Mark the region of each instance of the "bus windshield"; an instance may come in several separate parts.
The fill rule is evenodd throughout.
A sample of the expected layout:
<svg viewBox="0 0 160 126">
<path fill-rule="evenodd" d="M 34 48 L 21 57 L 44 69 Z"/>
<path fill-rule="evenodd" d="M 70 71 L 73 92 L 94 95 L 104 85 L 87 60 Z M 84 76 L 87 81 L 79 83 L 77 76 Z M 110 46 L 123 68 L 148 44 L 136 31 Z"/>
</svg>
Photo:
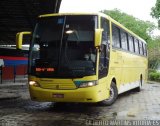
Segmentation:
<svg viewBox="0 0 160 126">
<path fill-rule="evenodd" d="M 33 34 L 32 42 L 30 48 L 29 72 L 31 75 L 35 75 L 39 77 L 45 77 L 54 78 L 52 77 L 74 78 L 88 76 L 97 74 L 96 73 L 96 67 L 97 51 L 95 47 L 94 46 L 94 30 L 97 26 L 96 27 L 97 21 L 97 16 L 85 15 L 86 16 L 76 15 L 70 15 L 68 16 L 58 16 L 46 17 L 40 18 L 37 24 L 36 25 L 35 30 Z M 35 56 L 33 52 L 36 52 L 37 55 Z"/>
</svg>

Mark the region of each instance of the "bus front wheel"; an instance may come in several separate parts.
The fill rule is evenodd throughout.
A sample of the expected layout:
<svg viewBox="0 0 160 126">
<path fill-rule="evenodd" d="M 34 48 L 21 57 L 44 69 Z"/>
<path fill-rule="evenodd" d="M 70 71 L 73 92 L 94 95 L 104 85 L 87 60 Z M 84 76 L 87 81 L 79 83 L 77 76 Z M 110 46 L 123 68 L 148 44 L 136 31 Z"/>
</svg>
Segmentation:
<svg viewBox="0 0 160 126">
<path fill-rule="evenodd" d="M 101 100 L 101 105 L 105 105 L 108 106 L 113 104 L 116 100 L 118 95 L 118 91 L 115 83 L 113 82 L 111 82 L 110 90 L 110 94 L 109 98 L 102 101 Z"/>
</svg>

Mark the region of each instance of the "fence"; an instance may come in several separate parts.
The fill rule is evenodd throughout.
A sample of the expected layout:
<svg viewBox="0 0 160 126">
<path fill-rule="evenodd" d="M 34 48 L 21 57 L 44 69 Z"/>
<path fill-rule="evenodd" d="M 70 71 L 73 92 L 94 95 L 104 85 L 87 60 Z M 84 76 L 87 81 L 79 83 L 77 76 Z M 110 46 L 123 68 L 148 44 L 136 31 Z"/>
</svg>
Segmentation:
<svg viewBox="0 0 160 126">
<path fill-rule="evenodd" d="M 20 76 L 24 76 L 24 78 L 26 74 L 27 76 L 27 65 L 18 65 L 14 66 L 1 66 L 0 70 L 1 76 L 1 82 L 2 84 L 4 80 L 13 80 L 14 83 L 16 79 L 16 77 Z"/>
</svg>

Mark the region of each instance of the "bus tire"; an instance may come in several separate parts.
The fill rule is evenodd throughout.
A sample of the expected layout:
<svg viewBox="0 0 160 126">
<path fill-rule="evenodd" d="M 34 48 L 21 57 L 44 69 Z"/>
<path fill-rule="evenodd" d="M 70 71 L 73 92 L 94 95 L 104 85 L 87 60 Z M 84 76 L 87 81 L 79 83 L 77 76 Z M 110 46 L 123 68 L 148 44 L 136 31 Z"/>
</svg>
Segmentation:
<svg viewBox="0 0 160 126">
<path fill-rule="evenodd" d="M 139 82 L 139 88 L 138 86 L 135 90 L 138 92 L 140 92 L 142 88 L 143 80 L 141 75 Z"/>
<path fill-rule="evenodd" d="M 116 100 L 118 96 L 118 91 L 115 83 L 113 81 L 111 82 L 110 91 L 110 97 L 109 98 L 104 100 L 100 102 L 102 106 L 103 105 L 108 106 L 113 104 Z"/>
</svg>

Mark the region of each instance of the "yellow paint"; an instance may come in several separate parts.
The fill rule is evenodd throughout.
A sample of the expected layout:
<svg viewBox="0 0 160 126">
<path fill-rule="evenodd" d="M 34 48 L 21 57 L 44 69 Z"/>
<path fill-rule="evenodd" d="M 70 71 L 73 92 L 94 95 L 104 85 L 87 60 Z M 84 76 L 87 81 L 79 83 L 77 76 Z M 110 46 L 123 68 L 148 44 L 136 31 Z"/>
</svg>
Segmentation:
<svg viewBox="0 0 160 126">
<path fill-rule="evenodd" d="M 131 35 L 136 37 L 145 43 L 146 42 L 131 31 L 126 28 L 119 23 L 114 20 L 110 17 L 103 14 L 97 14 L 98 13 L 90 14 L 91 15 L 98 15 L 99 17 L 99 27 L 100 25 L 100 16 L 104 17 L 109 20 L 110 32 L 110 53 L 109 70 L 108 75 L 105 77 L 98 80 L 98 68 L 99 59 L 99 55 L 100 53 L 98 51 L 97 62 L 96 75 L 92 76 L 87 76 L 82 78 L 70 79 L 57 79 L 41 78 L 41 79 L 34 76 L 29 76 L 29 80 L 37 81 L 40 85 L 40 87 L 29 86 L 30 94 L 32 100 L 41 101 L 45 101 L 66 102 L 98 102 L 108 98 L 109 96 L 109 91 L 111 82 L 113 78 L 115 78 L 117 87 L 119 91 L 119 89 L 120 85 L 124 85 L 131 82 L 135 82 L 140 80 L 140 76 L 142 75 L 143 81 L 146 81 L 147 77 L 146 73 L 147 69 L 147 66 L 148 62 L 146 57 L 141 56 L 112 48 L 112 29 L 111 25 L 112 21 L 114 23 L 131 34 Z M 97 79 L 98 81 L 98 85 L 91 87 L 81 88 L 77 88 L 75 84 L 74 85 L 74 81 L 92 81 Z M 40 18 L 53 16 L 68 15 L 88 15 L 88 13 L 82 13 L 75 14 L 69 13 L 71 14 L 51 14 L 43 15 L 39 16 Z M 63 94 L 65 98 L 54 98 L 53 95 L 56 94 Z M 57 90 L 57 85 L 59 85 Z"/>
<path fill-rule="evenodd" d="M 31 35 L 31 32 L 25 31 L 24 32 L 20 32 L 16 34 L 16 48 L 18 49 L 22 49 L 23 37 L 25 35 Z"/>
<path fill-rule="evenodd" d="M 100 47 L 102 39 L 102 33 L 103 29 L 96 29 L 95 32 L 95 47 Z"/>
<path fill-rule="evenodd" d="M 41 86 L 40 87 L 30 86 L 29 85 L 30 95 L 32 100 L 41 101 L 48 101 L 65 102 L 95 102 L 102 101 L 102 100 L 107 98 L 108 95 L 109 97 L 109 90 L 106 90 L 108 89 L 103 87 L 106 87 L 105 78 L 101 80 L 100 81 L 98 85 L 92 87 L 82 88 L 77 88 L 73 86 L 75 88 L 71 89 L 66 89 L 61 90 L 53 89 L 47 89 L 47 87 L 43 87 L 42 89 L 42 86 L 48 83 L 52 83 L 54 86 L 55 82 L 57 84 L 63 85 L 63 83 L 69 83 L 69 82 L 73 84 L 73 83 L 71 79 L 50 79 L 44 78 L 46 79 L 40 79 L 30 75 L 29 80 L 33 80 L 38 82 Z M 64 98 L 54 98 L 53 95 L 55 94 L 63 94 L 64 96 Z M 95 78 L 94 76 L 92 77 L 88 77 L 89 78 Z M 85 77 L 86 79 L 83 80 L 88 80 L 87 77 Z M 74 79 L 77 80 L 81 80 L 79 79 Z"/>
</svg>

